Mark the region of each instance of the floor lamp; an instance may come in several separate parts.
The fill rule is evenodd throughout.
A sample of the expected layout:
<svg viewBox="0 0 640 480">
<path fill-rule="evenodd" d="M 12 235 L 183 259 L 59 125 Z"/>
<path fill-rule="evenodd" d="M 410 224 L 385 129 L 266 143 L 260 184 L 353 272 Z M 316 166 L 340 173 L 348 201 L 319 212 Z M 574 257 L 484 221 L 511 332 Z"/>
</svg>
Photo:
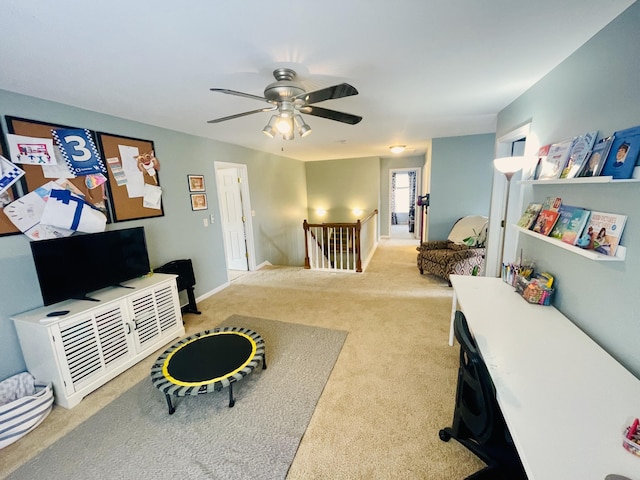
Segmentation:
<svg viewBox="0 0 640 480">
<path fill-rule="evenodd" d="M 502 232 L 501 235 L 500 254 L 499 258 L 500 262 L 498 277 L 501 277 L 502 271 L 502 266 L 504 263 L 504 256 L 505 240 L 507 224 L 507 219 L 510 191 L 510 182 L 514 174 L 523 168 L 525 157 L 503 157 L 494 159 L 494 165 L 495 169 L 504 175 L 507 179 L 506 192 L 506 198 L 501 223 Z"/>
</svg>

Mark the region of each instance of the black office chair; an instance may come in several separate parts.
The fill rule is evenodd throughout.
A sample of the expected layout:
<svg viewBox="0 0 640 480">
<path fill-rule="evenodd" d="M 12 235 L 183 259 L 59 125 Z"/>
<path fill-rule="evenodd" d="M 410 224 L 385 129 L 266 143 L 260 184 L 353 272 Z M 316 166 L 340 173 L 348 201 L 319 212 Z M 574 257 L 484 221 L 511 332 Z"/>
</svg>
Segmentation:
<svg viewBox="0 0 640 480">
<path fill-rule="evenodd" d="M 486 463 L 487 467 L 466 478 L 468 479 L 505 479 L 514 480 L 527 478 L 497 402 L 495 388 L 485 364 L 480 355 L 463 313 L 457 310 L 454 320 L 454 333 L 460 345 L 460 361 L 454 414 L 452 426 L 439 431 L 440 439 L 446 442 L 453 438 L 464 446 Z"/>
</svg>

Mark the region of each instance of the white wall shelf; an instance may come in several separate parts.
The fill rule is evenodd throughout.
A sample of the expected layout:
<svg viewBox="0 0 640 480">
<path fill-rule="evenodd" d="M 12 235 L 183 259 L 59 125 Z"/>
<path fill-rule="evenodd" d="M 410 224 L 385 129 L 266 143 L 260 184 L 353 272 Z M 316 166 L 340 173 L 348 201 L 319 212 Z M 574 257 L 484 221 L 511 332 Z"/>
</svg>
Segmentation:
<svg viewBox="0 0 640 480">
<path fill-rule="evenodd" d="M 617 262 L 624 261 L 626 257 L 626 247 L 620 245 L 617 247 L 615 256 L 610 256 L 601 254 L 592 250 L 587 250 L 566 243 L 555 238 L 542 235 L 531 230 L 525 229 L 516 225 L 512 225 L 516 230 L 524 234 L 535 238 L 541 241 L 549 243 L 557 247 L 564 249 L 573 253 L 590 259 L 596 261 L 610 261 Z"/>
<path fill-rule="evenodd" d="M 521 184 L 542 185 L 561 184 L 565 185 L 576 184 L 593 184 L 614 183 L 614 184 L 621 183 L 635 183 L 640 182 L 640 178 L 620 179 L 615 179 L 610 176 L 597 176 L 595 177 L 582 177 L 566 179 L 533 180 L 522 180 L 517 183 Z"/>
</svg>

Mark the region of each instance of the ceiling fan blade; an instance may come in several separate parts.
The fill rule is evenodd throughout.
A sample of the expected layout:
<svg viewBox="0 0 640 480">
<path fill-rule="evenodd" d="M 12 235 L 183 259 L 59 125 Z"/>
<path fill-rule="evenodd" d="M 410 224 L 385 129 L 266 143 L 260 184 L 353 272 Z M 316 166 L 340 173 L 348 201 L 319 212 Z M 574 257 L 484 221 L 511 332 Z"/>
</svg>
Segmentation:
<svg viewBox="0 0 640 480">
<path fill-rule="evenodd" d="M 300 99 L 304 100 L 306 104 L 312 104 L 321 102 L 327 100 L 341 98 L 359 94 L 356 88 L 346 83 L 333 86 L 295 96 L 294 99 Z"/>
<path fill-rule="evenodd" d="M 362 117 L 355 115 L 313 106 L 306 106 L 300 110 L 303 113 L 316 116 L 349 124 L 354 125 L 358 123 L 362 120 Z"/>
<path fill-rule="evenodd" d="M 277 106 L 274 106 L 245 112 L 224 117 L 216 119 L 210 120 L 206 123 L 218 123 L 229 120 L 257 113 L 272 111 L 277 109 Z"/>
<path fill-rule="evenodd" d="M 211 88 L 210 90 L 214 92 L 222 93 L 232 95 L 253 99 L 262 101 L 270 103 L 274 103 L 263 97 L 246 93 L 233 90 L 218 88 Z"/>
</svg>

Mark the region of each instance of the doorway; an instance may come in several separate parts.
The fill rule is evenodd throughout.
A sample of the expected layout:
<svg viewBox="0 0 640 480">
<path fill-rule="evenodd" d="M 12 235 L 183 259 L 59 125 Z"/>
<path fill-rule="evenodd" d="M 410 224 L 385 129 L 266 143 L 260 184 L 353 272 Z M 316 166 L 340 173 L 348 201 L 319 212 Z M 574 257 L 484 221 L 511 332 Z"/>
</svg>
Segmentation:
<svg viewBox="0 0 640 480">
<path fill-rule="evenodd" d="M 517 181 L 521 178 L 521 172 L 518 172 L 511 182 L 507 183 L 503 174 L 494 169 L 494 174 L 490 204 L 489 223 L 485 264 L 485 276 L 499 277 L 501 273 L 501 264 L 513 262 L 516 257 L 517 231 L 506 227 L 517 222 L 520 217 L 524 202 L 523 190 Z M 498 138 L 496 142 L 496 157 L 525 156 L 532 159 L 539 148 L 534 139 L 528 138 L 531 124 L 528 123 Z M 506 200 L 509 196 L 508 211 L 505 211 Z M 502 234 L 504 234 L 504 249 L 502 245 Z M 504 258 L 500 258 L 501 248 Z M 507 193 L 507 184 L 510 188 Z"/>
<path fill-rule="evenodd" d="M 420 189 L 420 169 L 410 168 L 403 169 L 393 169 L 389 171 L 389 237 L 395 239 L 416 239 L 418 235 L 418 227 L 417 223 L 418 213 L 416 205 L 417 197 L 417 193 Z"/>
<path fill-rule="evenodd" d="M 254 271 L 256 267 L 255 262 L 253 233 L 252 228 L 248 175 L 246 165 L 221 162 L 214 162 L 215 175 L 219 202 L 226 263 L 231 276 L 235 278 L 238 272 Z"/>
</svg>

